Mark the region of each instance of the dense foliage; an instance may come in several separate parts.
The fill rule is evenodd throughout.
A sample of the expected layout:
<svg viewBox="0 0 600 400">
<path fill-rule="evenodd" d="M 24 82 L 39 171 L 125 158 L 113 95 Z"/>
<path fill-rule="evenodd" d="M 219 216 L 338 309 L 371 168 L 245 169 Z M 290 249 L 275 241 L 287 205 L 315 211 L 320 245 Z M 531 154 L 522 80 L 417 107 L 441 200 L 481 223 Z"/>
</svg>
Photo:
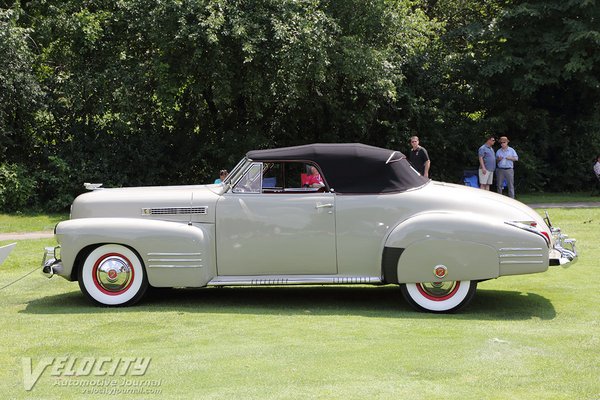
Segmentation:
<svg viewBox="0 0 600 400">
<path fill-rule="evenodd" d="M 36 205 L 48 209 L 63 209 L 82 188 L 82 182 L 102 182 L 107 186 L 211 182 L 220 168 L 230 168 L 249 149 L 317 142 L 359 142 L 407 151 L 409 137 L 417 133 L 432 157 L 432 178 L 459 182 L 463 169 L 477 167 L 475 152 L 487 132 L 509 136 L 521 157 L 517 172 L 518 190 L 565 190 L 586 188 L 591 180 L 591 161 L 600 150 L 599 11 L 595 1 L 585 1 L 341 0 L 36 0 L 0 3 L 0 188 L 18 183 L 20 200 L 24 195 L 28 202 L 1 199 L 12 191 L 0 190 L 0 206 L 7 210 Z"/>
</svg>

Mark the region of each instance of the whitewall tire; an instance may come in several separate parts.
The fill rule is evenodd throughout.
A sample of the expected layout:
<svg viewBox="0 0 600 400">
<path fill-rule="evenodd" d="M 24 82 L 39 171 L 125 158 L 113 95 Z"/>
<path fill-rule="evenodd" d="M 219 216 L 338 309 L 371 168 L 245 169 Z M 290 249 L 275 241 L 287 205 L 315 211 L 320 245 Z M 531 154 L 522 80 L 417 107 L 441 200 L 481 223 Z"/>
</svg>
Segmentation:
<svg viewBox="0 0 600 400">
<path fill-rule="evenodd" d="M 401 290 L 404 297 L 410 305 L 418 310 L 441 313 L 446 312 L 454 312 L 467 305 L 472 299 L 476 291 L 477 281 L 450 281 L 448 282 L 412 283 L 401 284 Z"/>
<path fill-rule="evenodd" d="M 79 285 L 83 293 L 94 302 L 103 305 L 116 306 L 133 304 L 140 300 L 148 286 L 148 280 L 142 263 L 138 255 L 131 249 L 125 246 L 116 244 L 106 244 L 96 248 L 88 254 L 79 272 Z"/>
</svg>

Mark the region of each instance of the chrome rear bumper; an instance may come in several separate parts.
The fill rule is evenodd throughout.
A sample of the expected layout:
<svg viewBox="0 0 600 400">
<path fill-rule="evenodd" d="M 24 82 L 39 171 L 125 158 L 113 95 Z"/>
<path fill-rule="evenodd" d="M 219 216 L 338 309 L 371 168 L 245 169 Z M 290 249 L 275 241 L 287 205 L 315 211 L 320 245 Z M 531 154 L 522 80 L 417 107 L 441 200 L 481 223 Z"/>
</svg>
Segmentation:
<svg viewBox="0 0 600 400">
<path fill-rule="evenodd" d="M 50 278 L 55 274 L 59 274 L 63 271 L 63 267 L 59 252 L 60 246 L 54 247 L 46 247 L 45 249 L 44 256 L 42 262 L 42 274 L 48 278 Z"/>
<path fill-rule="evenodd" d="M 551 227 L 551 231 L 555 242 L 552 249 L 550 250 L 549 259 L 549 266 L 558 266 L 569 267 L 577 261 L 576 240 L 568 238 L 568 235 L 562 233 L 560 228 Z"/>
</svg>

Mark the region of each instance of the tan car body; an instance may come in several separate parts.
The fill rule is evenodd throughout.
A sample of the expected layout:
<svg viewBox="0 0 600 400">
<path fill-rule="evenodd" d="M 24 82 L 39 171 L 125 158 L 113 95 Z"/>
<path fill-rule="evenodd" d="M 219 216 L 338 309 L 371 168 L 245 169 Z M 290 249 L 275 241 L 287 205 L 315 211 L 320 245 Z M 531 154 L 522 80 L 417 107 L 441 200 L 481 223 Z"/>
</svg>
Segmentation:
<svg viewBox="0 0 600 400">
<path fill-rule="evenodd" d="M 487 280 L 506 275 L 537 273 L 547 270 L 552 256 L 556 264 L 567 264 L 575 259 L 575 255 L 565 262 L 546 222 L 534 210 L 515 200 L 487 191 L 434 181 L 404 192 L 383 194 L 339 194 L 334 190 L 300 193 L 235 193 L 235 180 L 217 185 L 99 189 L 79 196 L 72 205 L 71 219 L 58 224 L 54 231 L 61 250 L 49 272 L 75 281 L 88 251 L 104 244 L 118 244 L 133 250 L 139 257 L 144 267 L 148 282 L 152 287 L 192 287 L 236 285 L 293 284 L 373 284 Z M 238 178 L 255 163 L 247 158 L 238 167 Z M 443 277 L 437 276 L 435 270 L 442 265 L 447 272 Z"/>
<path fill-rule="evenodd" d="M 313 193 L 306 195 L 234 194 L 217 185 L 159 188 L 103 189 L 82 195 L 73 204 L 72 219 L 58 224 L 55 235 L 61 246 L 63 269 L 59 274 L 71 280 L 76 279 L 73 269 L 77 256 L 84 248 L 101 243 L 119 243 L 135 249 L 146 264 L 150 285 L 160 287 L 184 286 L 195 287 L 204 286 L 219 276 L 332 275 L 383 279 L 381 262 L 384 247 L 405 248 L 397 269 L 398 282 L 419 282 L 434 279 L 433 268 L 439 264 L 447 265 L 449 272 L 443 280 L 487 279 L 508 275 L 542 272 L 548 268 L 548 246 L 542 237 L 510 225 L 504 221 L 533 221 L 546 225 L 536 212 L 512 199 L 476 189 L 436 182 L 431 182 L 421 189 L 401 193 L 378 195 L 338 195 L 330 193 Z M 181 214 L 145 214 L 144 210 L 178 209 Z M 206 213 L 185 213 L 181 208 L 203 208 Z M 320 204 L 333 204 L 332 213 L 315 207 Z M 494 215 L 500 207 L 502 218 Z"/>
</svg>

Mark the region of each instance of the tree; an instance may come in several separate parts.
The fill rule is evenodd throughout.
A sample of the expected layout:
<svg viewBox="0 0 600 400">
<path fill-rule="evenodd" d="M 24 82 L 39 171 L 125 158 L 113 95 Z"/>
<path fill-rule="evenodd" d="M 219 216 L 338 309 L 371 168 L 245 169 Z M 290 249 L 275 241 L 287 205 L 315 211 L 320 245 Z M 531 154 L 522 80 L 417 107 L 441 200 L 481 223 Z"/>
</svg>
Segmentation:
<svg viewBox="0 0 600 400">
<path fill-rule="evenodd" d="M 18 27 L 19 9 L 0 9 L 0 209 L 8 211 L 15 211 L 31 204 L 31 198 L 34 194 L 35 184 L 26 167 L 29 162 L 29 152 L 23 150 L 35 147 L 33 134 L 35 113 L 40 109 L 40 98 L 41 92 L 33 70 L 33 57 L 29 49 L 31 29 Z"/>
<path fill-rule="evenodd" d="M 497 127 L 523 143 L 524 162 L 528 175 L 527 179 L 532 186 L 554 190 L 571 190 L 585 187 L 592 179 L 591 167 L 593 159 L 600 149 L 600 54 L 596 50 L 600 44 L 600 10 L 593 1 L 517 1 L 507 7 L 491 27 L 482 46 L 479 92 L 485 99 L 489 114 L 494 116 Z"/>
<path fill-rule="evenodd" d="M 122 2 L 103 1 L 84 6 L 75 1 L 28 2 L 26 11 L 37 42 L 43 50 L 38 55 L 38 74 L 46 93 L 46 110 L 36 118 L 44 150 L 38 155 L 44 170 L 67 171 L 69 192 L 76 192 L 81 181 L 101 181 L 108 185 L 185 183 L 207 181 L 218 169 L 231 165 L 249 149 L 311 142 L 363 141 L 384 146 L 395 140 L 399 129 L 409 117 L 405 108 L 396 106 L 398 101 L 410 102 L 403 88 L 403 69 L 414 52 L 427 46 L 432 27 L 425 15 L 409 1 L 393 0 L 338 2 L 259 0 L 248 2 L 213 0 L 175 2 L 130 0 Z M 43 197 L 50 197 L 55 175 L 41 174 Z"/>
<path fill-rule="evenodd" d="M 41 91 L 33 70 L 33 56 L 30 50 L 31 40 L 31 29 L 18 27 L 19 9 L 0 9 L 0 163 L 7 161 L 18 162 L 22 163 L 26 160 L 27 152 L 20 151 L 14 152 L 16 148 L 26 149 L 31 146 L 30 137 L 31 133 L 33 116 L 38 111 Z"/>
<path fill-rule="evenodd" d="M 597 151 L 600 120 L 598 73 L 598 10 L 591 1 L 435 0 L 299 0 L 136 0 L 83 2 L 72 0 L 48 0 L 24 2 L 14 1 L 0 13 L 0 159 L 35 179 L 37 198 L 45 207 L 64 208 L 79 191 L 83 181 L 103 182 L 107 186 L 195 183 L 213 181 L 217 170 L 231 166 L 249 149 L 317 142 L 359 142 L 405 150 L 410 136 L 417 133 L 433 159 L 433 178 L 457 182 L 464 168 L 476 166 L 475 152 L 486 132 L 508 135 L 522 157 L 518 177 L 522 188 L 571 189 L 585 187 L 589 158 Z"/>
</svg>

